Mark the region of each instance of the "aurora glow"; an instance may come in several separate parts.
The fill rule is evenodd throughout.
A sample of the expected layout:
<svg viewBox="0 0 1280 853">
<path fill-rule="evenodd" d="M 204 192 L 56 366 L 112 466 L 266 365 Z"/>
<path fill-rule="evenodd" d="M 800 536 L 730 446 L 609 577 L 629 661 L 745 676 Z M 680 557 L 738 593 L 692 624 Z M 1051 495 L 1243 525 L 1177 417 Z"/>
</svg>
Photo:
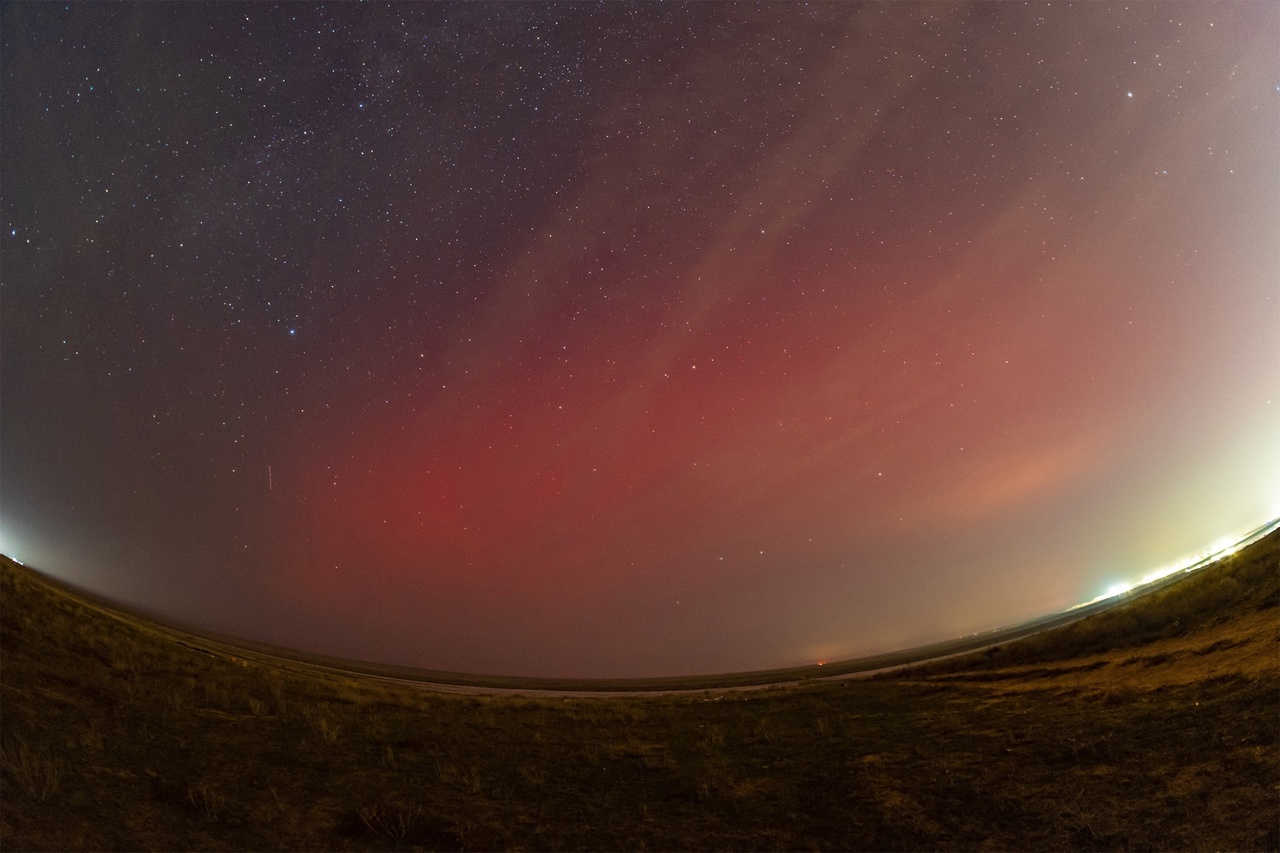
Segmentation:
<svg viewBox="0 0 1280 853">
<path fill-rule="evenodd" d="M 440 669 L 525 675 L 655 675 L 754 669 L 851 657 L 972 633 L 1071 606 L 1280 515 L 1280 6 L 1270 3 L 786 5 L 90 5 L 10 4 L 4 8 L 0 493 L 4 551 L 66 579 L 202 627 L 301 649 Z"/>
</svg>

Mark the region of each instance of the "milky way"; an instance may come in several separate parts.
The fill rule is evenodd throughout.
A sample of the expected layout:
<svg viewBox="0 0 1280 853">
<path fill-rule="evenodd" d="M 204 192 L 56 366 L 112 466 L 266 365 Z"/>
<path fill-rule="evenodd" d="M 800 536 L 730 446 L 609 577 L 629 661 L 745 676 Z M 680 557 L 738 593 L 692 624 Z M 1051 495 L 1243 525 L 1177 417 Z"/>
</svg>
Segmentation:
<svg viewBox="0 0 1280 853">
<path fill-rule="evenodd" d="M 2 527 L 4 551 L 76 583 L 199 627 L 319 652 L 442 669 L 530 675 L 654 675 L 766 668 L 881 651 L 991 628 L 1068 606 L 1280 513 L 1280 5 L 1246 4 L 855 4 L 103 5 L 10 4 L 3 9 Z"/>
</svg>

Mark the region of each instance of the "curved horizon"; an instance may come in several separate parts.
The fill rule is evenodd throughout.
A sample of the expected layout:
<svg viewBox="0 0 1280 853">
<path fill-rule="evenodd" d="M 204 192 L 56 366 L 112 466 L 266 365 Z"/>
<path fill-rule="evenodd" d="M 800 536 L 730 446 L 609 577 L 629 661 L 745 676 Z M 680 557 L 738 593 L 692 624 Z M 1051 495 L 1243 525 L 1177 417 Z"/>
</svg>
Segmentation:
<svg viewBox="0 0 1280 853">
<path fill-rule="evenodd" d="M 6 6 L 1 13 L 0 232 L 0 530 L 6 547 L 79 587 L 209 630 L 329 655 L 440 670 L 593 678 L 775 669 L 926 645 L 1063 610 L 1280 514 L 1280 77 L 1280 5 L 1242 2 L 1069 7 L 939 3 L 825 6 L 440 4 L 396 7 Z"/>
<path fill-rule="evenodd" d="M 855 658 L 804 663 L 789 667 L 728 672 L 610 678 L 567 678 L 445 671 L 390 665 L 378 661 L 329 657 L 302 649 L 277 647 L 245 637 L 221 636 L 191 625 L 179 625 L 66 583 L 0 551 L 0 556 L 32 571 L 78 597 L 88 596 L 89 602 L 218 647 L 218 653 L 237 652 L 396 682 L 403 681 L 436 688 L 467 687 L 485 695 L 538 694 L 658 695 L 785 686 L 812 678 L 860 677 L 956 657 L 1058 628 L 1156 591 L 1229 558 L 1280 529 L 1280 516 L 1232 541 L 1215 540 L 1212 546 L 1175 564 L 1148 573 L 1140 580 L 1065 609 L 1044 614 L 1020 624 L 1003 626 L 962 637 Z M 208 653 L 208 649 L 187 646 Z"/>
</svg>

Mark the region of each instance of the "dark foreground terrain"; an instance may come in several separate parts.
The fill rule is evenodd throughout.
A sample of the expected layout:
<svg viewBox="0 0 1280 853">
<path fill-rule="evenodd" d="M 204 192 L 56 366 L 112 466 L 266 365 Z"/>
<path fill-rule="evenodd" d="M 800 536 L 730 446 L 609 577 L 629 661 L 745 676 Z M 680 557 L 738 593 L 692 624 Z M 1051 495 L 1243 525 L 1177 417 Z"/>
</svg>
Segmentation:
<svg viewBox="0 0 1280 853">
<path fill-rule="evenodd" d="M 784 689 L 637 698 L 547 698 L 450 695 L 257 659 L 216 656 L 176 641 L 172 632 L 79 598 L 4 559 L 0 606 L 0 758 L 0 847 L 6 850 L 141 849 L 1058 849 L 1277 849 L 1280 845 L 1280 534 L 1275 533 L 1221 564 L 1115 610 L 993 650 L 872 679 L 812 682 Z"/>
</svg>

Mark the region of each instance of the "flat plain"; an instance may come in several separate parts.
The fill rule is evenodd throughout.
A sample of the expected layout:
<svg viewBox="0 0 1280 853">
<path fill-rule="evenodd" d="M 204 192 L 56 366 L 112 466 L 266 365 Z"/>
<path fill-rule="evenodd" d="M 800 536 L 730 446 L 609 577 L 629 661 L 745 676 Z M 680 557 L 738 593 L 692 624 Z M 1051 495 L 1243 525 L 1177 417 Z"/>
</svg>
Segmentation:
<svg viewBox="0 0 1280 853">
<path fill-rule="evenodd" d="M 1274 533 L 1224 561 L 1151 594 L 1063 627 L 964 656 L 865 678 L 813 679 L 785 687 L 624 697 L 458 695 L 260 656 L 217 653 L 164 627 L 80 596 L 5 558 L 0 579 L 0 846 L 7 850 L 824 849 L 1278 849 L 1280 840 L 1280 533 Z"/>
</svg>

